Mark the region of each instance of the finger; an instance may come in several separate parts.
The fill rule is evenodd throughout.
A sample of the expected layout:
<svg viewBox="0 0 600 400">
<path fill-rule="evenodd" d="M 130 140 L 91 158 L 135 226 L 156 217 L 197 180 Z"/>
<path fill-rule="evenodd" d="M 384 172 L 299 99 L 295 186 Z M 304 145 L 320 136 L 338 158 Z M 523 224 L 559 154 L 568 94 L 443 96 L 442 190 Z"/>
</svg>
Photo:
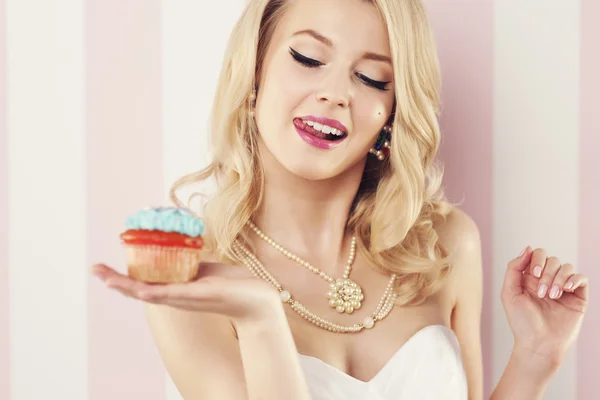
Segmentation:
<svg viewBox="0 0 600 400">
<path fill-rule="evenodd" d="M 588 300 L 588 292 L 589 282 L 588 277 L 582 274 L 575 274 L 569 278 L 565 284 L 565 289 L 563 290 L 567 292 L 574 293 L 578 297 L 586 301 Z"/>
<path fill-rule="evenodd" d="M 122 285 L 116 284 L 113 280 L 113 278 L 107 278 L 104 282 L 107 288 L 111 289 L 118 292 L 124 296 L 135 299 L 139 299 L 138 298 L 135 293 L 122 287 Z"/>
<path fill-rule="evenodd" d="M 113 269 L 103 264 L 96 264 L 91 267 L 90 272 L 99 278 L 105 283 L 108 288 L 113 289 L 119 292 L 123 295 L 127 297 L 133 298 L 137 298 L 135 294 L 123 284 L 124 280 L 129 280 L 130 278 L 123 275 L 119 273 Z"/>
<path fill-rule="evenodd" d="M 154 299 L 142 299 L 140 293 L 147 289 L 155 286 L 154 284 L 150 284 L 134 280 L 128 276 L 120 273 L 109 267 L 103 264 L 96 264 L 91 267 L 90 272 L 104 281 L 107 287 L 116 291 L 123 295 L 123 296 L 137 300 L 142 300 L 154 303 Z"/>
<path fill-rule="evenodd" d="M 222 300 L 225 296 L 226 289 L 225 282 L 217 277 L 208 277 L 188 283 L 171 284 L 152 286 L 148 285 L 139 289 L 138 295 L 144 300 L 150 300 L 163 302 L 170 301 L 182 301 L 209 302 Z"/>
<path fill-rule="evenodd" d="M 565 286 L 568 279 L 575 274 L 575 270 L 572 264 L 562 264 L 558 270 L 550 287 L 549 296 L 552 299 L 557 299 L 561 296 Z"/>
<path fill-rule="evenodd" d="M 532 253 L 531 248 L 528 246 L 519 256 L 508 263 L 503 288 L 503 295 L 507 295 L 512 296 L 522 294 L 523 290 L 522 282 L 523 278 L 523 271 L 526 270 L 530 262 Z"/>
<path fill-rule="evenodd" d="M 139 298 L 139 293 L 143 291 L 158 285 L 151 285 L 144 282 L 133 279 L 127 276 L 116 273 L 111 276 L 105 279 L 105 283 L 109 288 L 119 290 L 119 291 L 126 292 L 132 296 Z"/>
<path fill-rule="evenodd" d="M 131 292 L 116 288 L 110 288 L 112 289 L 124 296 L 135 300 L 141 300 L 133 293 L 131 293 Z"/>
<path fill-rule="evenodd" d="M 551 285 L 553 281 L 561 266 L 560 260 L 556 257 L 548 257 L 543 268 L 543 272 L 539 284 L 537 294 L 539 298 L 543 298 L 549 295 Z"/>
<path fill-rule="evenodd" d="M 104 264 L 94 264 L 90 269 L 90 273 L 96 276 L 102 280 L 104 281 L 111 276 L 120 275 L 118 272 Z"/>
<path fill-rule="evenodd" d="M 184 310 L 190 311 L 209 312 L 213 312 L 212 308 L 208 307 L 202 302 L 185 301 L 181 300 L 175 300 L 165 299 L 159 301 L 145 300 L 141 300 L 147 303 L 171 307 Z"/>
<path fill-rule="evenodd" d="M 147 285 L 137 287 L 134 289 L 125 289 L 117 284 L 109 280 L 107 284 L 107 287 L 116 291 L 120 293 L 124 296 L 132 299 L 154 304 L 164 304 L 164 300 L 158 297 L 148 296 L 144 295 L 146 289 L 144 287 L 153 287 L 153 285 Z"/>
<path fill-rule="evenodd" d="M 547 258 L 547 254 L 546 250 L 542 248 L 539 248 L 533 251 L 532 259 L 530 265 L 530 267 L 527 272 L 536 277 L 539 278 L 542 276 Z"/>
</svg>

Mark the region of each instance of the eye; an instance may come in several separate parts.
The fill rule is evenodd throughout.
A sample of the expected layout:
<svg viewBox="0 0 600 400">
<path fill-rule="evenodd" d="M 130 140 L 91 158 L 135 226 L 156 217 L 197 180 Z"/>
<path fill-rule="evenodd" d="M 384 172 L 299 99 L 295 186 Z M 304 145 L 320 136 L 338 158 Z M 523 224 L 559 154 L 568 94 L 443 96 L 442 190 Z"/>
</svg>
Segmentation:
<svg viewBox="0 0 600 400">
<path fill-rule="evenodd" d="M 360 73 L 355 74 L 362 82 L 368 86 L 369 86 L 381 91 L 389 91 L 389 87 L 388 89 L 387 86 L 391 81 L 379 81 L 373 80 Z"/>
<path fill-rule="evenodd" d="M 309 58 L 299 53 L 292 48 L 290 47 L 289 49 L 291 54 L 295 61 L 301 64 L 306 67 L 311 68 L 315 68 L 324 65 L 322 62 Z"/>
</svg>

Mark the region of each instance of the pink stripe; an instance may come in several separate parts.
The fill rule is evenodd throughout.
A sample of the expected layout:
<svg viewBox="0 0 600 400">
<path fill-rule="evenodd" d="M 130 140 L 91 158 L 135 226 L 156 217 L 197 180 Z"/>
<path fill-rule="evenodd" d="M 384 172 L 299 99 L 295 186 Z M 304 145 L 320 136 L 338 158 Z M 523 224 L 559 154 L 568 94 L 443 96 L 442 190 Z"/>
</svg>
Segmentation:
<svg viewBox="0 0 600 400">
<path fill-rule="evenodd" d="M 119 233 L 123 230 L 126 216 L 138 208 L 163 202 L 164 194 L 162 170 L 161 93 L 160 0 L 86 0 L 86 59 L 87 149 L 88 244 L 89 264 L 102 261 L 124 272 L 124 254 L 119 243 Z M 106 288 L 94 278 L 90 278 L 89 297 L 89 379 L 91 400 L 128 400 L 133 399 L 164 400 L 166 391 L 164 370 L 144 319 L 142 305 Z"/>
<path fill-rule="evenodd" d="M 484 294 L 482 324 L 482 339 L 484 366 L 485 397 L 489 397 L 492 387 L 492 294 L 492 231 L 493 212 L 492 189 L 493 167 L 492 163 L 493 127 L 493 6 L 493 1 L 479 2 L 443 2 L 430 0 L 426 1 L 437 35 L 439 55 L 443 71 L 443 105 L 441 122 L 443 143 L 440 155 L 446 166 L 445 181 L 451 201 L 465 200 L 461 208 L 475 220 L 480 230 L 483 249 L 484 278 L 483 285 Z"/>
<path fill-rule="evenodd" d="M 600 52 L 598 46 L 598 38 L 600 38 L 600 3 L 596 0 L 582 0 L 581 5 L 582 24 L 581 71 L 581 123 L 580 146 L 580 188 L 579 257 L 579 269 L 589 277 L 593 291 L 597 292 L 600 279 L 600 271 L 597 254 L 598 244 L 598 228 L 600 224 L 600 183 L 598 151 L 600 150 L 600 121 L 598 117 L 598 96 L 600 92 Z M 578 392 L 577 399 L 582 400 L 597 399 L 599 395 L 597 366 L 600 359 L 600 347 L 598 343 L 597 333 L 600 329 L 600 299 L 597 295 L 590 298 L 589 311 L 587 312 L 578 344 L 577 361 L 577 382 Z"/>
<path fill-rule="evenodd" d="M 8 251 L 8 139 L 6 115 L 6 61 L 6 28 L 5 1 L 0 0 L 0 398 L 9 400 L 10 392 L 10 380 L 9 333 L 10 329 L 9 322 L 9 277 L 8 264 L 9 260 Z"/>
</svg>

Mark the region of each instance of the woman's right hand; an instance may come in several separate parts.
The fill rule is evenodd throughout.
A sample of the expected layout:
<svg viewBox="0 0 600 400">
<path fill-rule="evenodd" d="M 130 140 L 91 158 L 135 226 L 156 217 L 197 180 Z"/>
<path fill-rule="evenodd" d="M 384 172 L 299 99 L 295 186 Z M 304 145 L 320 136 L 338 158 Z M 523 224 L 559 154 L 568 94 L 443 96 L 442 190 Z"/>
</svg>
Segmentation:
<svg viewBox="0 0 600 400">
<path fill-rule="evenodd" d="M 219 314 L 229 317 L 235 325 L 241 323 L 258 323 L 268 319 L 276 312 L 283 311 L 283 307 L 277 290 L 266 282 L 255 278 L 232 278 L 206 274 L 207 270 L 215 268 L 221 270 L 241 267 L 219 263 L 201 263 L 199 267 L 199 273 L 192 281 L 185 283 L 167 284 L 147 283 L 135 280 L 126 275 L 121 274 L 105 264 L 97 264 L 93 266 L 91 272 L 102 280 L 107 287 L 118 291 L 128 297 L 150 303 L 164 305 L 185 310 Z"/>
</svg>

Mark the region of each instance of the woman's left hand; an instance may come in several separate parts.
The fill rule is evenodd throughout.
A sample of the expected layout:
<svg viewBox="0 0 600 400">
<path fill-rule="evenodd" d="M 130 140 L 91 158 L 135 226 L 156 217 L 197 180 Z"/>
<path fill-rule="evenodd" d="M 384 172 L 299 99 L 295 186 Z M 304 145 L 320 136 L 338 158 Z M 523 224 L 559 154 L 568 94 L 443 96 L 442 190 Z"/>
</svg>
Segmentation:
<svg viewBox="0 0 600 400">
<path fill-rule="evenodd" d="M 200 264 L 197 276 L 189 282 L 165 284 L 141 282 L 133 279 L 127 275 L 119 273 L 109 266 L 102 264 L 93 265 L 91 272 L 103 281 L 107 287 L 115 290 L 128 297 L 148 303 L 163 305 L 189 311 L 196 311 L 217 314 L 228 317 L 236 325 L 243 323 L 253 323 L 271 318 L 273 314 L 283 308 L 278 291 L 266 282 L 256 278 L 226 277 L 228 270 L 234 271 L 241 267 L 222 263 L 204 262 Z M 210 271 L 220 271 L 219 275 Z"/>
<path fill-rule="evenodd" d="M 567 352 L 575 342 L 580 330 L 588 302 L 588 278 L 576 272 L 572 264 L 562 264 L 557 257 L 549 257 L 544 249 L 533 250 L 528 246 L 524 253 L 509 263 L 501 295 L 502 302 L 514 337 L 515 351 L 525 352 L 527 357 L 542 364 L 540 368 L 547 367 L 554 370 L 561 364 Z"/>
</svg>

